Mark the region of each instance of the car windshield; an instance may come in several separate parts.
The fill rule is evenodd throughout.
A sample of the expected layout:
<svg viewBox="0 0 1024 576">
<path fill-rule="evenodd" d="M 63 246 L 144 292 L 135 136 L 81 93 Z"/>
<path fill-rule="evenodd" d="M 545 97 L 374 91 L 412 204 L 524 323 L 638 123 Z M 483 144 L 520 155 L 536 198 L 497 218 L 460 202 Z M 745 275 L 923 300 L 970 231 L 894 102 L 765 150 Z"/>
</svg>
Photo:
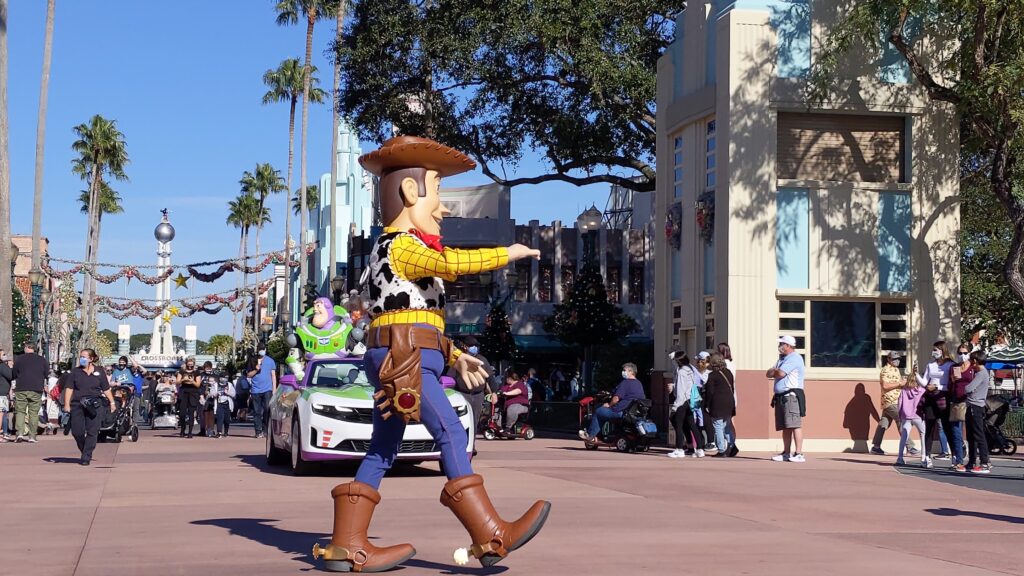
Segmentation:
<svg viewBox="0 0 1024 576">
<path fill-rule="evenodd" d="M 339 362 L 317 363 L 309 381 L 309 386 L 316 387 L 338 388 L 352 384 L 369 384 L 361 363 Z"/>
</svg>

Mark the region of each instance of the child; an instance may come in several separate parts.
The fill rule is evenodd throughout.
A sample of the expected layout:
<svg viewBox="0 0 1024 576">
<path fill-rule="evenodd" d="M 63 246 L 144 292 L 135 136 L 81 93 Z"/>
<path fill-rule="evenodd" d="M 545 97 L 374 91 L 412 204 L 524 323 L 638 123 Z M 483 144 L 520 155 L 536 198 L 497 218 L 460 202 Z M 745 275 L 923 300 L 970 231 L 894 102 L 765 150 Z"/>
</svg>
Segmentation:
<svg viewBox="0 0 1024 576">
<path fill-rule="evenodd" d="M 903 456 L 912 426 L 917 429 L 921 445 L 924 446 L 925 426 L 924 421 L 918 413 L 918 408 L 926 389 L 911 378 L 901 391 L 899 402 L 899 413 L 901 423 L 899 453 L 896 462 L 897 466 L 905 464 Z M 932 463 L 927 450 L 922 450 L 921 467 L 931 468 Z"/>
</svg>

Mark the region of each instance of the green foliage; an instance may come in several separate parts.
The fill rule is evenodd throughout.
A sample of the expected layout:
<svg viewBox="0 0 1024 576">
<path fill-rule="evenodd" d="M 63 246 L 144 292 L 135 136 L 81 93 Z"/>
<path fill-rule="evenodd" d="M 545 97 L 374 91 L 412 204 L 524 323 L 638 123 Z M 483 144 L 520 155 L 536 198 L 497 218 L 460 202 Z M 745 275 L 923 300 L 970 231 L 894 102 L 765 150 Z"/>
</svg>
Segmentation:
<svg viewBox="0 0 1024 576">
<path fill-rule="evenodd" d="M 30 305 L 26 304 L 24 296 L 19 288 L 12 285 L 12 335 L 13 349 L 15 353 L 21 353 L 24 344 L 31 341 L 32 334 Z"/>
<path fill-rule="evenodd" d="M 861 60 L 877 58 L 884 44 L 895 49 L 932 101 L 953 104 L 960 118 L 961 165 L 965 194 L 965 206 L 975 210 L 964 222 L 963 297 L 965 319 L 983 325 L 1020 326 L 1019 307 L 1024 301 L 1024 190 L 1021 186 L 1021 152 L 1024 148 L 1024 92 L 1020 88 L 1024 83 L 1024 0 L 862 0 L 849 4 L 825 40 L 812 75 L 810 98 L 823 101 L 842 81 L 837 75 L 841 63 L 854 49 L 867 50 L 856 57 Z M 996 271 L 1001 269 L 1005 284 L 996 279 Z"/>
<path fill-rule="evenodd" d="M 314 184 L 306 186 L 306 198 L 307 210 L 311 210 L 319 207 L 320 203 L 319 186 Z M 301 211 L 301 195 L 297 190 L 292 200 L 292 210 L 295 215 L 300 215 Z"/>
<path fill-rule="evenodd" d="M 213 355 L 219 360 L 225 359 L 229 357 L 231 352 L 234 341 L 229 335 L 220 334 L 211 336 L 206 347 L 206 352 Z"/>
<path fill-rule="evenodd" d="M 266 200 L 271 195 L 287 189 L 279 170 L 274 169 L 270 163 L 262 163 L 256 165 L 254 172 L 245 171 L 239 182 L 241 192 L 256 199 L 257 207 L 252 224 L 258 228 L 262 228 L 263 224 L 270 222 L 270 209 L 265 207 Z"/>
<path fill-rule="evenodd" d="M 108 329 L 103 329 L 96 333 L 97 352 L 101 345 L 100 342 L 103 341 L 105 345 L 105 348 L 111 351 L 111 353 L 116 353 L 118 349 L 118 336 L 116 332 Z"/>
<path fill-rule="evenodd" d="M 515 359 L 519 353 L 512 333 L 507 312 L 503 303 L 495 302 L 489 311 L 484 332 L 480 340 L 481 353 L 492 362 L 497 362 Z"/>
<path fill-rule="evenodd" d="M 106 181 L 99 180 L 99 195 L 100 217 L 104 214 L 116 214 L 123 213 L 122 199 L 118 193 L 110 187 Z M 88 215 L 89 209 L 90 194 L 88 190 L 82 190 L 79 197 L 79 201 L 81 205 L 81 212 Z"/>
<path fill-rule="evenodd" d="M 242 230 L 243 235 L 252 227 L 262 227 L 262 225 L 270 222 L 269 208 L 261 207 L 258 199 L 251 195 L 245 193 L 241 193 L 233 200 L 228 202 L 229 213 L 227 218 L 226 223 Z"/>
<path fill-rule="evenodd" d="M 263 104 L 286 102 L 293 106 L 301 99 L 303 90 L 303 79 L 302 72 L 304 67 L 297 57 L 282 61 L 278 68 L 267 70 L 263 77 L 263 82 L 268 88 L 262 99 Z M 320 81 L 315 75 L 317 68 L 311 65 L 309 101 L 313 103 L 323 103 L 327 97 L 327 93 L 322 89 L 318 87 Z"/>
<path fill-rule="evenodd" d="M 685 0 L 523 0 L 353 0 L 352 19 L 336 49 L 343 77 L 339 108 L 364 138 L 382 140 L 390 136 L 393 124 L 403 134 L 429 136 L 473 155 L 487 177 L 509 186 L 557 180 L 579 185 L 609 181 L 634 190 L 654 190 L 656 63 L 674 36 L 674 16 L 685 7 Z M 547 163 L 547 173 L 507 181 L 503 169 L 513 168 L 529 148 L 541 152 Z"/>
<path fill-rule="evenodd" d="M 266 349 L 267 353 L 277 364 L 282 365 L 287 357 L 289 349 L 288 345 L 284 338 L 280 336 L 274 336 L 267 342 Z"/>
<path fill-rule="evenodd" d="M 554 313 L 545 320 L 544 329 L 556 339 L 569 346 L 586 347 L 604 344 L 613 344 L 618 342 L 624 337 L 637 331 L 639 327 L 635 320 L 623 312 L 619 306 L 609 301 L 603 279 L 596 265 L 586 264 L 563 303 L 554 305 Z"/>
<path fill-rule="evenodd" d="M 124 135 L 117 129 L 116 121 L 106 119 L 98 114 L 90 119 L 89 123 L 76 126 L 73 130 L 78 139 L 72 144 L 72 149 L 80 156 L 73 160 L 72 172 L 91 184 L 94 175 L 105 181 L 108 176 L 120 181 L 128 180 L 124 170 L 129 162 Z"/>
</svg>

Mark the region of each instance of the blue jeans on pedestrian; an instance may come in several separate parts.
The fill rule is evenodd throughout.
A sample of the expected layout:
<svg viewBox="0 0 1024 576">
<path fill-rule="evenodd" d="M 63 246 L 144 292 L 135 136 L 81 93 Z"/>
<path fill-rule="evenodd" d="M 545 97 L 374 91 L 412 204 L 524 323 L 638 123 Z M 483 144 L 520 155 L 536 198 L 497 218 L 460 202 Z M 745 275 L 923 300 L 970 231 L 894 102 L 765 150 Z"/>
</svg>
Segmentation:
<svg viewBox="0 0 1024 576">
<path fill-rule="evenodd" d="M 715 435 L 715 442 L 719 453 L 724 453 L 731 445 L 735 443 L 735 432 L 732 424 L 731 419 L 712 419 Z"/>
<path fill-rule="evenodd" d="M 453 407 L 447 397 L 439 379 L 446 361 L 438 350 L 421 349 L 421 398 L 420 413 L 421 421 L 433 438 L 441 454 L 441 463 L 448 480 L 473 474 L 468 454 L 468 435 Z M 386 473 L 392 466 L 398 454 L 406 426 L 404 419 L 394 413 L 386 420 L 376 405 L 373 411 L 373 430 L 369 448 L 356 474 L 354 479 L 377 489 Z M 367 377 L 376 390 L 380 390 L 379 370 L 388 352 L 389 348 L 370 348 L 364 356 L 364 365 Z"/>
<path fill-rule="evenodd" d="M 938 435 L 940 447 L 940 454 L 950 454 L 950 447 L 944 426 L 941 426 L 938 431 Z"/>
<path fill-rule="evenodd" d="M 963 430 L 964 422 L 951 422 L 953 441 L 952 445 L 950 447 L 952 451 L 952 460 L 953 464 L 964 464 L 964 453 Z"/>
<path fill-rule="evenodd" d="M 269 391 L 268 392 L 256 393 L 251 394 L 254 415 L 253 420 L 255 432 L 257 435 L 265 432 L 266 425 L 269 415 L 268 407 L 273 393 Z"/>
<path fill-rule="evenodd" d="M 617 421 L 623 419 L 623 414 L 605 406 L 600 406 L 595 412 L 593 417 L 590 422 L 587 433 L 590 438 L 595 438 L 599 433 L 604 423 L 608 421 Z"/>
</svg>

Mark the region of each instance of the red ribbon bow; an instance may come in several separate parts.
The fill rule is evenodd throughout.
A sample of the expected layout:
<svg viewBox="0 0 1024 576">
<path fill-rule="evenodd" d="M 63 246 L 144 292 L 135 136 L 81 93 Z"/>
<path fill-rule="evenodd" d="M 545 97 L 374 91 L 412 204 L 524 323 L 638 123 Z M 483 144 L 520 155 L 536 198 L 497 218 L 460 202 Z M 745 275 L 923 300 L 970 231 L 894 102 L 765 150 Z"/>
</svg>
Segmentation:
<svg viewBox="0 0 1024 576">
<path fill-rule="evenodd" d="M 441 235 L 432 235 L 423 233 L 415 229 L 411 229 L 409 232 L 420 240 L 428 247 L 436 251 L 441 252 L 443 251 L 443 246 L 441 242 Z"/>
</svg>

